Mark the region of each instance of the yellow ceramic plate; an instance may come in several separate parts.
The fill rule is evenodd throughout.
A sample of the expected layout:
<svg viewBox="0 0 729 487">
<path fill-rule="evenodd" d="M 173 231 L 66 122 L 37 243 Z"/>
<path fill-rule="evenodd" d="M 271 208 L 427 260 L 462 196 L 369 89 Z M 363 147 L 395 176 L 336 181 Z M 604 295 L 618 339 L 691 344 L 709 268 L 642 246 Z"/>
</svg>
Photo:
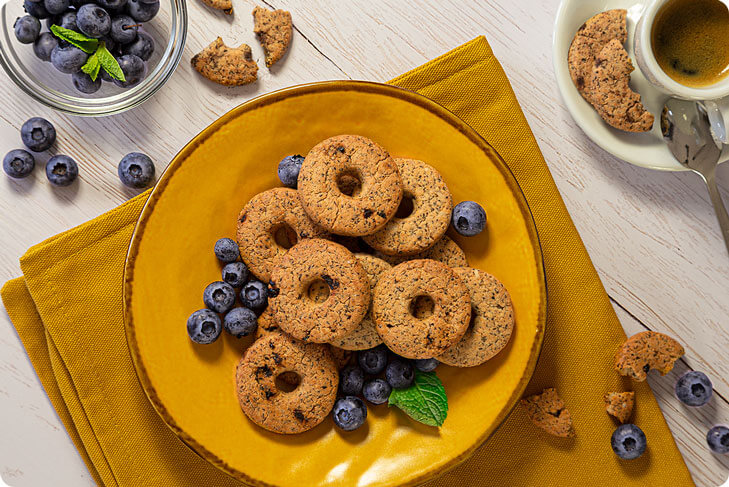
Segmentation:
<svg viewBox="0 0 729 487">
<path fill-rule="evenodd" d="M 463 460 L 495 430 L 516 403 L 532 373 L 540 350 L 544 331 L 546 294 L 540 247 L 529 209 L 514 177 L 499 156 L 478 134 L 448 111 L 420 95 L 386 85 L 358 82 L 327 82 L 294 87 L 256 98 L 229 112 L 197 136 L 177 155 L 161 178 L 143 210 L 130 247 L 125 276 L 126 331 L 142 387 L 163 419 L 196 452 L 237 479 L 256 485 L 295 486 L 380 486 L 411 485 L 430 479 Z M 222 236 L 234 236 L 238 212 L 253 195 L 278 185 L 277 162 L 288 153 L 304 154 L 319 141 L 336 134 L 360 134 L 375 140 L 396 156 L 421 159 L 436 167 L 443 175 L 456 201 L 471 199 L 480 202 L 488 212 L 488 231 L 474 238 L 455 238 L 467 253 L 471 265 L 490 272 L 503 281 L 512 296 L 516 319 L 515 331 L 508 347 L 492 360 L 477 368 L 461 369 L 442 366 L 437 369 L 449 397 L 449 414 L 441 429 L 421 425 L 385 405 L 370 408 L 366 425 L 353 433 L 342 433 L 328 419 L 307 433 L 288 437 L 267 432 L 250 422 L 240 410 L 235 393 L 233 369 L 249 339 L 238 340 L 224 334 L 214 345 L 195 346 L 188 338 L 185 325 L 189 313 L 202 307 L 202 291 L 208 283 L 220 279 L 220 267 L 212 252 L 213 243 Z"/>
</svg>

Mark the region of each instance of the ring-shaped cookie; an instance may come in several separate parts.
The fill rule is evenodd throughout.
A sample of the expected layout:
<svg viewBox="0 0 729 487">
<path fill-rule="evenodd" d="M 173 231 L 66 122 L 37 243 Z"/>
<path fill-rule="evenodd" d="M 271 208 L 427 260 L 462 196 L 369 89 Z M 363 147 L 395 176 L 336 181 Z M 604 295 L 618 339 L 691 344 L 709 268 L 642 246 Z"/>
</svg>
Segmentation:
<svg viewBox="0 0 729 487">
<path fill-rule="evenodd" d="M 338 384 L 338 369 L 327 347 L 319 344 L 305 344 L 279 332 L 273 332 L 255 341 L 247 350 L 237 365 L 236 374 L 236 388 L 240 406 L 243 411 L 253 422 L 267 430 L 283 434 L 295 434 L 309 430 L 323 421 L 331 410 L 336 399 Z M 299 380 L 298 386 L 288 393 L 277 385 L 276 378 L 281 375 L 296 373 Z"/>
<path fill-rule="evenodd" d="M 356 135 L 340 135 L 325 140 L 311 149 L 302 165 L 298 178 L 298 190 L 304 209 L 316 224 L 337 235 L 359 236 L 372 234 L 384 226 L 397 210 L 402 197 L 402 183 L 396 164 L 386 151 L 372 140 Z M 342 191 L 343 179 L 358 179 L 361 187 L 351 196 Z"/>
<path fill-rule="evenodd" d="M 397 265 L 408 260 L 429 259 L 439 261 L 453 268 L 458 267 L 468 267 L 468 261 L 465 252 L 460 248 L 456 242 L 447 235 L 444 235 L 441 239 L 434 244 L 431 248 L 417 254 L 410 256 L 389 256 L 378 251 L 375 255 L 392 265 Z"/>
<path fill-rule="evenodd" d="M 461 339 L 467 328 L 471 312 L 471 302 L 467 288 L 450 267 L 437 261 L 423 259 L 410 261 L 400 264 L 382 276 L 375 287 L 372 306 L 372 314 L 379 334 L 389 349 L 406 358 L 421 359 L 437 357 Z M 431 313 L 417 317 L 413 315 L 414 307 L 420 297 L 429 297 L 433 304 Z"/>
</svg>

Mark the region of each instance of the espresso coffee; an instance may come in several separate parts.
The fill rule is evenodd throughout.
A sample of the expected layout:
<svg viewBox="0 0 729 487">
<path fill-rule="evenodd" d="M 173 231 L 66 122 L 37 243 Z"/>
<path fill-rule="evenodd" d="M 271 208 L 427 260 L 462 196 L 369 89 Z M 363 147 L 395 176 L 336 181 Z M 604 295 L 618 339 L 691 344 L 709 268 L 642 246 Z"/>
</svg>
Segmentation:
<svg viewBox="0 0 729 487">
<path fill-rule="evenodd" d="M 729 9 L 721 0 L 671 0 L 665 4 L 656 16 L 652 30 L 652 48 L 659 65 L 669 77 L 681 84 L 690 87 L 704 87 L 718 82 L 729 74 Z"/>
</svg>

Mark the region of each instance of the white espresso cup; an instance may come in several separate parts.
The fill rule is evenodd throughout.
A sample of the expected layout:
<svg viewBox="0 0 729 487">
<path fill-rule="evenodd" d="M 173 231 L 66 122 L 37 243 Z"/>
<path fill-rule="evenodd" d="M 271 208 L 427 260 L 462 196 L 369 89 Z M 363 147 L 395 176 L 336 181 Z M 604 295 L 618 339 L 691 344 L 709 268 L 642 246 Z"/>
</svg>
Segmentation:
<svg viewBox="0 0 729 487">
<path fill-rule="evenodd" d="M 648 3 L 637 24 L 634 37 L 634 51 L 637 65 L 643 74 L 651 84 L 661 91 L 671 96 L 678 98 L 703 102 L 705 106 L 716 137 L 724 143 L 729 143 L 729 139 L 727 135 L 729 123 L 729 100 L 721 100 L 729 96 L 729 76 L 722 79 L 710 85 L 699 87 L 690 87 L 677 82 L 666 74 L 660 66 L 655 56 L 652 46 L 652 31 L 657 14 L 665 4 L 672 0 L 653 0 Z"/>
</svg>

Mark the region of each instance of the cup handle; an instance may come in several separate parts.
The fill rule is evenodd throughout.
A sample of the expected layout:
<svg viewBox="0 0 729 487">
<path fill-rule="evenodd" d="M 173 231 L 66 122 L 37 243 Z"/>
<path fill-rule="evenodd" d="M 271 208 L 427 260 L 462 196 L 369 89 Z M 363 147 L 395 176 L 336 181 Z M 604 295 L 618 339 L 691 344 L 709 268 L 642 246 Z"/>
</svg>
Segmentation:
<svg viewBox="0 0 729 487">
<path fill-rule="evenodd" d="M 705 108 L 707 113 L 713 135 L 716 139 L 724 144 L 729 144 L 729 136 L 728 132 L 729 120 L 729 98 L 723 98 L 723 99 L 707 101 L 703 102 Z"/>
</svg>

